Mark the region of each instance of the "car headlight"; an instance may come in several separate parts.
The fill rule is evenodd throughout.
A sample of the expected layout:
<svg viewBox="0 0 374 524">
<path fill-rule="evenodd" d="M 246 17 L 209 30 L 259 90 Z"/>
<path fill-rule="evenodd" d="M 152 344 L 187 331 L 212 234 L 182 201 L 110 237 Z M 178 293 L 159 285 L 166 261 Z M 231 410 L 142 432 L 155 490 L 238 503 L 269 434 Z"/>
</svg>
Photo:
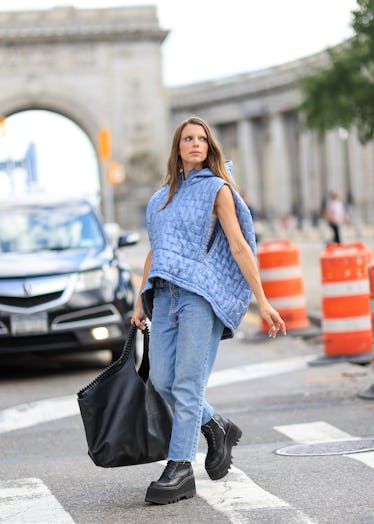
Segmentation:
<svg viewBox="0 0 374 524">
<path fill-rule="evenodd" d="M 99 291 L 104 301 L 109 302 L 113 300 L 115 295 L 115 292 L 118 286 L 118 281 L 119 277 L 117 268 L 105 264 L 101 269 L 85 272 L 78 275 L 75 285 L 74 292 L 79 293 L 91 291 Z"/>
<path fill-rule="evenodd" d="M 103 298 L 107 303 L 113 300 L 119 283 L 119 273 L 118 268 L 108 265 L 104 265 L 102 272 L 102 281 L 101 290 Z"/>
<path fill-rule="evenodd" d="M 99 270 L 90 271 L 79 274 L 76 282 L 74 292 L 83 292 L 98 289 L 100 289 L 102 284 L 102 278 L 103 272 L 101 269 Z"/>
</svg>

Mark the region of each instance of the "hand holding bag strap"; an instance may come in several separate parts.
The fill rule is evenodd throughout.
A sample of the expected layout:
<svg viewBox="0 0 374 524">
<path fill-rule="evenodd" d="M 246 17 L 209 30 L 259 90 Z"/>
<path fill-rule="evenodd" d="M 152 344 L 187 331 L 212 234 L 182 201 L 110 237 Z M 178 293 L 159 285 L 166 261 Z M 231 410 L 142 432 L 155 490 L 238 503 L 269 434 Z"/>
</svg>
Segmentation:
<svg viewBox="0 0 374 524">
<path fill-rule="evenodd" d="M 136 336 L 137 329 L 135 325 L 131 324 L 126 341 L 121 354 L 119 358 L 114 362 L 107 367 L 93 380 L 87 385 L 77 392 L 78 398 L 82 398 L 84 396 L 91 390 L 95 388 L 106 376 L 110 375 L 114 372 L 116 368 L 121 368 L 126 362 L 130 355 L 135 361 L 134 357 Z M 148 350 L 148 339 L 147 341 L 147 350 L 145 359 L 148 364 L 148 369 L 149 371 Z M 149 340 L 149 331 L 146 325 L 148 338 Z M 146 341 L 144 341 L 144 346 L 146 345 Z M 146 370 L 146 362 L 144 367 Z M 145 351 L 143 353 L 143 360 L 144 356 Z"/>
</svg>

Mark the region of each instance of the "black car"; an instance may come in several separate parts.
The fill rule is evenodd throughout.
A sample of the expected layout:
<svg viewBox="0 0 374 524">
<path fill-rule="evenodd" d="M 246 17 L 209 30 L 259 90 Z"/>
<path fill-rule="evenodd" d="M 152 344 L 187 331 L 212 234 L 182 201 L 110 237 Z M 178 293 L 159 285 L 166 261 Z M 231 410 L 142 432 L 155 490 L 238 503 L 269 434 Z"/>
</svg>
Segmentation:
<svg viewBox="0 0 374 524">
<path fill-rule="evenodd" d="M 116 245 L 109 238 L 99 215 L 87 200 L 67 200 L 59 202 L 0 202 L 0 354 L 14 354 L 24 352 L 56 351 L 67 352 L 98 349 L 111 349 L 114 360 L 119 356 L 130 325 L 130 317 L 134 304 L 134 288 L 129 269 L 123 259 L 122 247 L 135 244 L 140 236 L 135 231 L 118 235 Z"/>
</svg>

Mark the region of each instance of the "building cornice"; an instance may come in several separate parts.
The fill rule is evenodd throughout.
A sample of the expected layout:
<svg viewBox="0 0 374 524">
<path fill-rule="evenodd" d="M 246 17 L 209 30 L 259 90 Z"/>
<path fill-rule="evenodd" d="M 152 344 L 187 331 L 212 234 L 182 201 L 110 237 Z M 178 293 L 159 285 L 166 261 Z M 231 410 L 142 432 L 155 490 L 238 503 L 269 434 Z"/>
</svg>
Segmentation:
<svg viewBox="0 0 374 524">
<path fill-rule="evenodd" d="M 161 29 L 158 24 L 155 8 L 146 6 L 137 7 L 102 9 L 76 9 L 72 7 L 55 8 L 47 11 L 0 12 L 0 45 L 44 44 L 70 41 L 74 42 L 117 41 L 154 41 L 160 43 L 167 37 L 168 31 Z"/>
<path fill-rule="evenodd" d="M 205 107 L 229 100 L 233 101 L 246 100 L 252 97 L 258 97 L 260 93 L 269 95 L 274 92 L 295 87 L 301 77 L 328 65 L 329 57 L 326 51 L 322 52 L 287 63 L 261 70 L 232 76 L 215 80 L 178 87 L 168 88 L 168 95 L 172 109 L 180 110 L 200 105 Z"/>
</svg>

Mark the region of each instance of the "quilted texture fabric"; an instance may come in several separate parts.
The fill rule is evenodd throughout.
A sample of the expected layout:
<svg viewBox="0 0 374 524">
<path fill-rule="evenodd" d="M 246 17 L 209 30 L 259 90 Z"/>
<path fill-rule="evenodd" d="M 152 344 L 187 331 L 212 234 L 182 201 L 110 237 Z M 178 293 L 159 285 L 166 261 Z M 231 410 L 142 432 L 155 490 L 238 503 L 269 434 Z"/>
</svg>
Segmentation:
<svg viewBox="0 0 374 524">
<path fill-rule="evenodd" d="M 227 239 L 218 221 L 214 229 L 212 238 L 208 238 L 213 209 L 218 190 L 225 184 L 229 185 L 233 195 L 238 218 L 243 234 L 255 254 L 255 236 L 251 214 L 243 200 L 232 187 L 207 168 L 198 171 L 191 171 L 186 179 L 181 173 L 180 183 L 171 201 L 166 208 L 162 209 L 169 192 L 169 186 L 164 186 L 151 197 L 147 209 L 147 228 L 152 251 L 152 263 L 142 297 L 146 315 L 151 319 L 152 311 L 152 279 L 159 277 L 204 297 L 211 305 L 216 314 L 225 325 L 224 338 L 232 337 L 235 329 L 239 324 L 247 310 L 251 298 L 252 292 L 231 253 Z"/>
</svg>

